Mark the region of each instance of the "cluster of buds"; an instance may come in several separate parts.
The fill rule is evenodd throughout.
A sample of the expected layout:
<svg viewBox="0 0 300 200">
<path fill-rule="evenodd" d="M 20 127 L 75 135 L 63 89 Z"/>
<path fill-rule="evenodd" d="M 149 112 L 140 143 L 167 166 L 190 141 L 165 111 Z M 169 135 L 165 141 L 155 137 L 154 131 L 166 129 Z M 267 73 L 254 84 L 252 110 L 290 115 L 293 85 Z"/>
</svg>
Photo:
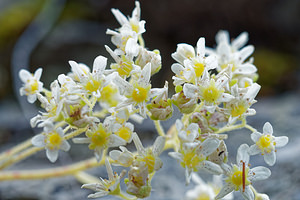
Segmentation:
<svg viewBox="0 0 300 200">
<path fill-rule="evenodd" d="M 168 94 L 168 82 L 161 88 L 152 88 L 150 78 L 162 68 L 159 50 L 150 51 L 146 48 L 142 35 L 145 31 L 145 21 L 140 18 L 141 11 L 139 2 L 135 2 L 136 6 L 131 17 L 126 17 L 118 9 L 111 9 L 121 27 L 115 30 L 108 29 L 106 33 L 111 36 L 112 43 L 117 47 L 113 50 L 106 45 L 105 48 L 114 61 L 107 69 L 107 58 L 100 55 L 94 61 L 92 70 L 84 64 L 69 60 L 71 72 L 66 75 L 61 73 L 50 85 L 50 90 L 45 89 L 41 81 L 42 69 L 38 69 L 34 74 L 22 69 L 19 74 L 24 84 L 20 91 L 21 95 L 26 95 L 29 103 L 40 102 L 44 111 L 31 119 L 31 126 L 44 128 L 42 133 L 32 138 L 33 146 L 45 148 L 48 159 L 52 162 L 57 161 L 60 149 L 68 151 L 71 145 L 66 141 L 72 138 L 74 143 L 87 144 L 89 149 L 94 151 L 97 161 L 105 161 L 109 179 L 101 179 L 99 183 L 84 184 L 83 188 L 91 189 L 97 192 L 87 197 L 96 198 L 108 195 L 114 195 L 127 199 L 148 197 L 152 191 L 151 181 L 154 175 L 163 165 L 160 154 L 169 147 L 175 150 L 168 154 L 177 160 L 185 170 L 186 184 L 190 183 L 191 177 L 203 192 L 188 191 L 187 199 L 232 199 L 232 195 L 228 196 L 232 191 L 240 191 L 245 199 L 252 200 L 261 198 L 267 195 L 257 193 L 251 184 L 255 181 L 268 178 L 272 172 L 267 167 L 250 167 L 249 160 L 251 155 L 262 154 L 267 164 L 273 166 L 276 160 L 276 149 L 287 144 L 288 137 L 275 137 L 270 122 L 264 125 L 262 134 L 247 124 L 246 117 L 256 113 L 252 106 L 261 87 L 257 82 L 257 69 L 253 64 L 253 59 L 249 58 L 255 49 L 252 45 L 245 46 L 248 40 L 248 33 L 243 33 L 231 42 L 227 31 L 220 31 L 216 36 L 216 49 L 207 48 L 203 36 L 197 41 L 196 48 L 186 43 L 178 44 L 176 51 L 172 56 L 176 62 L 172 66 L 175 94 L 169 99 Z M 251 146 L 242 143 L 237 152 L 237 164 L 228 164 L 228 153 L 225 141 L 228 137 L 225 133 L 239 128 L 247 128 L 253 132 L 251 138 L 255 143 Z M 141 122 L 146 116 L 154 121 L 159 135 L 151 147 L 144 148 L 130 120 Z M 200 170 L 219 176 L 224 176 L 225 184 L 218 182 L 217 190 L 208 186 L 194 173 Z M 177 119 L 166 136 L 158 121 L 169 119 L 173 113 L 173 103 L 183 115 L 181 119 Z M 125 180 L 127 196 L 121 191 L 120 180 L 126 175 L 125 170 L 119 175 L 112 171 L 111 164 L 128 168 L 128 176 Z M 130 152 L 125 146 L 133 141 L 137 150 L 137 153 Z M 109 147 L 119 147 L 121 150 L 112 150 L 107 154 Z M 86 137 L 76 137 L 84 132 Z"/>
</svg>

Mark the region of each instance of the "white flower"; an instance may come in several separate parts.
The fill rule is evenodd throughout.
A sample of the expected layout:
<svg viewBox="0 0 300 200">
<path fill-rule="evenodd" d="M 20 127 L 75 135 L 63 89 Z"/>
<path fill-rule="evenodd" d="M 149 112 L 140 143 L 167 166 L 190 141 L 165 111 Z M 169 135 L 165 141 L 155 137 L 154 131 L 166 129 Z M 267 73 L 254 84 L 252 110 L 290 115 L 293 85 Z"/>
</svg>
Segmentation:
<svg viewBox="0 0 300 200">
<path fill-rule="evenodd" d="M 126 96 L 127 98 L 128 99 L 120 103 L 117 107 L 117 109 L 124 107 L 129 105 L 138 106 L 140 110 L 140 114 L 144 117 L 146 117 L 146 108 L 145 110 L 146 103 L 150 98 L 155 96 L 157 94 L 153 93 L 150 93 L 151 89 L 150 78 L 151 69 L 151 65 L 149 62 L 143 69 L 137 81 L 131 81 L 130 83 L 125 80 L 119 76 L 118 76 L 114 79 L 114 83 L 119 87 L 120 92 Z"/>
<path fill-rule="evenodd" d="M 202 180 L 200 176 L 199 177 L 196 173 L 192 173 L 192 181 L 196 184 L 197 184 L 194 188 L 190 190 L 185 194 L 186 200 L 213 200 L 216 198 L 215 197 L 221 188 L 222 187 L 222 183 L 221 176 L 218 176 L 214 175 L 213 177 L 213 181 L 208 183 L 206 183 Z M 223 200 L 231 200 L 233 199 L 233 195 L 227 195 L 225 199 L 224 197 Z"/>
<path fill-rule="evenodd" d="M 111 132 L 111 125 L 106 122 L 108 121 L 104 121 L 104 123 L 99 123 L 98 126 L 94 126 L 89 129 L 86 133 L 86 138 L 75 138 L 73 139 L 74 143 L 80 143 L 82 144 L 89 143 L 89 149 L 94 150 L 97 160 L 100 161 L 102 157 L 103 151 L 103 150 L 108 148 L 111 147 L 116 147 L 127 144 L 126 143 L 126 141 Z"/>
<path fill-rule="evenodd" d="M 94 61 L 92 73 L 89 72 L 83 69 L 79 64 L 74 61 L 68 61 L 71 66 L 73 71 L 80 81 L 84 88 L 87 93 L 95 96 L 98 98 L 100 97 L 102 88 L 107 84 L 105 79 L 104 72 L 107 62 L 107 58 L 106 58 L 102 56 L 97 56 Z"/>
<path fill-rule="evenodd" d="M 56 161 L 58 157 L 58 153 L 59 149 L 61 149 L 65 151 L 69 151 L 70 147 L 69 143 L 64 139 L 64 133 L 61 127 L 59 127 L 55 129 L 54 125 L 51 123 L 46 123 L 44 129 L 44 133 L 34 136 L 31 141 L 33 145 L 39 147 L 43 147 L 46 149 L 46 153 L 47 157 L 51 162 L 55 162 Z"/>
<path fill-rule="evenodd" d="M 223 168 L 227 177 L 225 179 L 225 184 L 219 193 L 216 197 L 216 199 L 220 199 L 233 191 L 240 191 L 245 200 L 254 200 L 254 194 L 249 185 L 256 181 L 261 180 L 267 179 L 271 175 L 271 171 L 268 168 L 260 166 L 251 169 L 248 167 L 249 159 L 249 153 L 248 155 L 249 146 L 246 144 L 242 144 L 238 149 L 236 161 L 237 165 L 230 166 L 226 164 L 223 165 Z"/>
<path fill-rule="evenodd" d="M 123 28 L 121 32 L 114 31 L 109 29 L 105 32 L 107 33 L 105 34 L 112 35 L 111 39 L 112 43 L 118 48 L 114 51 L 117 55 L 122 55 L 127 52 L 125 51 L 127 44 L 127 42 L 130 38 L 131 39 L 136 42 L 138 39 L 137 33 L 129 29 L 128 30 L 124 29 Z M 128 50 L 128 47 L 127 48 Z"/>
<path fill-rule="evenodd" d="M 105 161 L 105 164 L 108 176 L 108 179 L 109 180 L 100 178 L 100 182 L 98 183 L 85 184 L 80 188 L 90 189 L 95 191 L 96 193 L 88 195 L 88 198 L 98 198 L 111 194 L 111 195 L 118 194 L 120 191 L 120 179 L 125 175 L 125 171 L 122 171 L 120 175 L 120 177 L 117 173 L 113 173 L 113 171 L 109 162 L 107 158 Z"/>
<path fill-rule="evenodd" d="M 34 74 L 32 74 L 26 70 L 23 69 L 19 71 L 19 76 L 23 83 L 23 87 L 20 88 L 20 94 L 21 96 L 26 95 L 29 103 L 33 103 L 35 102 L 37 98 L 37 94 L 41 92 L 43 89 L 43 84 L 40 80 L 42 72 L 42 68 L 40 68 L 36 70 Z"/>
<path fill-rule="evenodd" d="M 199 135 L 199 126 L 195 123 L 193 123 L 189 124 L 187 128 L 184 127 L 184 125 L 181 120 L 177 119 L 175 125 L 176 123 L 176 128 L 178 132 L 178 136 L 182 143 L 189 142 L 194 142 L 195 140 Z"/>
<path fill-rule="evenodd" d="M 220 166 L 212 162 L 207 160 L 207 157 L 211 154 L 218 148 L 220 141 L 216 139 L 212 138 L 208 138 L 202 143 L 198 142 L 190 143 L 183 143 L 181 149 L 177 152 L 170 152 L 169 155 L 174 158 L 178 160 L 180 163 L 185 169 L 186 183 L 189 184 L 191 176 L 191 173 L 194 172 L 198 171 L 199 169 L 203 169 L 211 173 L 218 175 L 223 173 L 223 171 Z"/>
<path fill-rule="evenodd" d="M 273 130 L 272 125 L 268 122 L 266 122 L 263 127 L 263 134 L 262 134 L 258 132 L 254 132 L 251 134 L 251 138 L 255 144 L 251 146 L 250 145 L 249 154 L 251 155 L 255 155 L 261 153 L 263 156 L 265 161 L 268 165 L 272 166 L 275 164 L 276 160 L 276 149 L 285 146 L 288 142 L 288 137 L 284 136 L 278 137 L 273 136 Z"/>
<path fill-rule="evenodd" d="M 113 165 L 126 167 L 130 167 L 131 166 L 134 159 L 134 154 L 129 151 L 128 151 L 126 147 L 120 146 L 121 151 L 117 150 L 113 150 L 109 152 L 109 154 L 110 158 L 114 160 L 114 161 Z"/>
<path fill-rule="evenodd" d="M 117 9 L 112 9 L 112 12 L 122 27 L 120 28 L 120 32 L 122 32 L 122 29 L 130 29 L 135 32 L 139 35 L 145 32 L 145 27 L 144 29 L 145 23 L 145 21 L 144 20 L 140 20 L 140 15 L 141 11 L 139 2 L 137 0 L 135 3 L 136 6 L 132 13 L 132 17 L 131 18 L 127 18 Z"/>
<path fill-rule="evenodd" d="M 112 70 L 110 71 L 115 71 L 119 74 L 118 75 L 124 78 L 130 77 L 134 72 L 139 71 L 140 71 L 140 67 L 134 64 L 134 60 L 133 62 L 134 57 L 138 55 L 139 50 L 139 46 L 130 38 L 126 44 L 126 46 L 125 51 L 126 55 L 123 55 L 123 54 L 119 56 L 116 52 L 112 51 L 109 47 L 105 45 L 105 47 L 108 52 L 112 57 L 115 61 L 117 63 L 112 63 L 110 66 Z"/>
<path fill-rule="evenodd" d="M 131 143 L 133 137 L 134 125 L 132 123 L 128 122 L 127 122 L 123 124 L 115 123 L 114 123 L 112 127 L 112 131 L 113 131 L 115 135 L 119 136 L 121 138 L 127 142 L 125 143 Z"/>
<path fill-rule="evenodd" d="M 150 174 L 155 171 L 159 170 L 162 166 L 163 163 L 159 157 L 163 150 L 165 145 L 165 137 L 161 136 L 158 136 L 155 141 L 152 147 L 150 148 L 145 149 L 142 144 L 137 134 L 135 132 L 133 135 L 133 140 L 138 153 L 137 158 L 136 158 L 139 163 L 141 162 L 146 164 L 146 165 L 148 169 L 148 173 Z"/>
<path fill-rule="evenodd" d="M 204 102 L 204 107 L 208 112 L 213 113 L 218 105 L 223 102 L 228 102 L 235 98 L 233 96 L 229 94 L 224 92 L 224 85 L 227 83 L 228 79 L 226 76 L 221 76 L 216 80 L 208 78 L 201 83 L 203 84 L 195 85 L 191 84 L 187 83 L 188 84 L 184 84 L 183 91 L 186 97 L 194 99 L 199 99 Z"/>
<path fill-rule="evenodd" d="M 253 83 L 252 85 L 246 88 L 242 88 L 242 89 L 238 88 L 237 84 L 235 84 L 232 88 L 231 93 L 235 98 L 226 104 L 225 111 L 226 114 L 229 115 L 228 124 L 233 124 L 237 120 L 247 116 L 253 115 L 257 112 L 253 109 L 249 107 L 257 101 L 254 99 L 258 93 L 261 87 L 261 86 L 256 83 Z"/>
<path fill-rule="evenodd" d="M 251 58 L 249 61 L 245 62 L 246 59 L 253 53 L 254 49 L 253 45 L 249 45 L 243 48 L 242 47 L 247 43 L 248 39 L 248 34 L 244 32 L 238 37 L 230 43 L 230 40 L 228 32 L 224 31 L 220 31 L 216 36 L 217 46 L 215 51 L 211 50 L 207 52 L 211 55 L 215 55 L 218 59 L 219 65 L 216 70 L 220 71 L 226 68 L 230 65 L 232 65 L 232 71 L 234 75 L 241 74 L 247 74 L 247 75 L 255 73 L 257 69 L 252 63 L 252 62 Z"/>
<path fill-rule="evenodd" d="M 209 70 L 217 68 L 217 60 L 214 55 L 206 57 L 205 54 L 205 38 L 200 38 L 197 43 L 196 52 L 193 47 L 187 44 L 179 44 L 175 53 L 172 54 L 172 57 L 181 64 L 176 63 L 171 66 L 172 71 L 176 74 L 173 78 L 174 80 L 174 84 L 177 85 L 187 82 L 196 84 L 200 81 L 203 74 Z"/>
</svg>

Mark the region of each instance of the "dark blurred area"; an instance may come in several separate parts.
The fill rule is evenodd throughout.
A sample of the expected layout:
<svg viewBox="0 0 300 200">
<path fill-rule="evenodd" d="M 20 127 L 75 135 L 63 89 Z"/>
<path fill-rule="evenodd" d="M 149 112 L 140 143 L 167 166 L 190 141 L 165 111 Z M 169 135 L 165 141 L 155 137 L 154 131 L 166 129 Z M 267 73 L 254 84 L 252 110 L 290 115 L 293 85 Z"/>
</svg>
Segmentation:
<svg viewBox="0 0 300 200">
<path fill-rule="evenodd" d="M 19 98 L 15 92 L 20 85 L 19 79 L 16 75 L 17 69 L 26 68 L 33 72 L 39 67 L 43 68 L 42 80 L 48 89 L 50 84 L 60 74 L 70 72 L 69 60 L 74 60 L 91 66 L 95 57 L 99 55 L 104 55 L 112 61 L 104 47 L 105 43 L 114 49 L 109 36 L 105 34 L 107 28 L 114 29 L 120 27 L 111 12 L 111 8 L 116 8 L 129 17 L 135 5 L 133 0 L 4 0 L 0 0 L 0 147 L 0 151 L 7 148 L 7 143 L 21 141 L 32 135 L 28 119 L 33 115 L 30 113 L 26 119 L 23 114 L 32 108 L 26 101 L 20 109 L 20 100 L 25 102 L 27 98 Z M 175 52 L 178 43 L 187 43 L 195 46 L 199 37 L 205 37 L 207 47 L 214 47 L 216 33 L 221 29 L 229 31 L 231 37 L 234 38 L 244 31 L 249 33 L 249 44 L 255 45 L 254 62 L 258 69 L 259 77 L 258 83 L 263 85 L 258 98 L 267 97 L 274 98 L 287 93 L 299 93 L 300 79 L 300 0 L 228 0 L 224 1 L 214 0 L 150 0 L 141 0 L 142 19 L 146 21 L 146 32 L 143 36 L 147 47 L 151 50 L 159 49 L 161 53 L 163 66 L 160 72 L 153 77 L 152 82 L 153 87 L 162 87 L 165 80 L 172 82 L 172 73 L 169 67 L 175 62 L 171 57 L 171 53 Z M 37 114 L 35 109 L 33 116 Z M 23 130 L 27 130 L 27 135 Z"/>
</svg>

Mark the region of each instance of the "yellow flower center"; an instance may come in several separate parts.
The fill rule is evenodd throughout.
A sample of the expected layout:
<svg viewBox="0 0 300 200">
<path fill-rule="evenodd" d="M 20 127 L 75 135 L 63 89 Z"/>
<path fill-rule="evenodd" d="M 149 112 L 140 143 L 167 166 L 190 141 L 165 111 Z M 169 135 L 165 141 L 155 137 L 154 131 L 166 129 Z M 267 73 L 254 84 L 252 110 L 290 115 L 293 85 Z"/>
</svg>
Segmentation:
<svg viewBox="0 0 300 200">
<path fill-rule="evenodd" d="M 194 64 L 194 68 L 196 76 L 197 77 L 199 77 L 203 74 L 204 70 L 205 67 L 203 63 L 198 63 L 198 62 Z"/>
<path fill-rule="evenodd" d="M 128 60 L 123 54 L 121 57 L 122 61 L 121 59 L 120 63 L 111 65 L 112 70 L 113 69 L 117 69 L 116 70 L 121 77 L 125 77 L 124 76 L 128 77 L 130 74 L 130 73 L 133 69 L 133 62 Z"/>
<path fill-rule="evenodd" d="M 272 146 L 270 146 L 272 142 L 272 136 L 270 135 L 265 135 L 261 136 L 259 140 L 256 143 L 256 145 L 263 151 L 267 151 L 265 152 L 270 153 L 272 150 L 273 149 Z"/>
<path fill-rule="evenodd" d="M 59 148 L 61 144 L 63 139 L 58 133 L 54 131 L 54 132 L 49 133 L 47 136 L 47 144 L 48 148 L 53 149 L 59 149 Z"/>
<path fill-rule="evenodd" d="M 155 157 L 153 156 L 152 152 L 148 152 L 146 156 L 144 157 L 143 157 L 142 161 L 144 161 L 148 167 L 148 173 L 151 174 L 154 170 L 155 161 Z"/>
<path fill-rule="evenodd" d="M 245 113 L 248 108 L 243 104 L 236 104 L 238 105 L 234 105 L 231 110 L 231 115 L 234 117 L 240 116 L 244 113 Z"/>
<path fill-rule="evenodd" d="M 101 82 L 94 79 L 92 79 L 86 84 L 85 89 L 91 92 L 96 92 L 100 87 L 101 86 Z"/>
<path fill-rule="evenodd" d="M 233 171 L 232 175 L 225 180 L 227 182 L 231 182 L 233 184 L 236 191 L 240 189 L 241 187 L 243 188 L 251 183 L 250 182 L 248 179 L 248 173 L 249 169 L 245 164 L 242 166 L 246 167 L 244 169 L 240 170 L 237 165 L 234 165 L 233 167 Z M 243 184 L 243 177 L 245 182 Z M 244 174 L 243 176 L 243 172 L 244 170 Z"/>
<path fill-rule="evenodd" d="M 197 171 L 197 168 L 196 168 L 198 164 L 204 160 L 206 158 L 196 155 L 195 151 L 190 151 L 192 152 L 183 153 L 183 162 L 182 160 L 181 164 L 183 168 L 189 167 L 187 168 L 191 168 L 195 171 Z"/>
<path fill-rule="evenodd" d="M 96 132 L 89 131 L 86 133 L 88 138 L 92 139 L 91 140 L 91 144 L 90 142 L 89 148 L 93 150 L 94 149 L 97 147 L 100 147 L 105 148 L 109 140 L 109 137 L 111 133 L 107 132 L 104 127 L 100 124 L 98 130 L 94 131 Z"/>
<path fill-rule="evenodd" d="M 128 127 L 121 127 L 115 134 L 122 138 L 123 139 L 128 142 L 131 137 L 132 132 L 131 131 Z"/>
<path fill-rule="evenodd" d="M 236 171 L 236 172 L 232 174 L 231 179 L 232 183 L 237 186 L 241 186 L 243 182 L 242 177 L 243 176 L 242 171 Z"/>
<path fill-rule="evenodd" d="M 110 85 L 108 85 L 104 87 L 101 92 L 101 97 L 99 99 L 100 101 L 108 103 L 111 107 L 115 107 L 118 103 L 118 102 L 114 97 L 114 96 L 117 92 L 118 91 L 117 88 L 114 87 Z"/>
<path fill-rule="evenodd" d="M 220 96 L 222 91 L 217 89 L 214 85 L 210 85 L 210 86 L 204 89 L 203 94 L 203 99 L 208 102 L 211 103 L 215 102 Z"/>
<path fill-rule="evenodd" d="M 211 200 L 210 196 L 208 195 L 210 194 L 205 193 L 201 193 L 200 196 L 198 196 L 196 200 Z"/>
<path fill-rule="evenodd" d="M 27 80 L 28 86 L 26 86 L 25 91 L 29 93 L 30 94 L 35 94 L 38 89 L 38 81 L 34 79 L 35 80 L 30 80 L 32 81 L 28 80 L 28 82 Z"/>
<path fill-rule="evenodd" d="M 145 101 L 147 99 L 148 95 L 148 91 L 147 89 L 140 86 L 136 86 L 133 91 L 132 94 L 132 96 L 133 100 L 139 103 Z"/>
</svg>

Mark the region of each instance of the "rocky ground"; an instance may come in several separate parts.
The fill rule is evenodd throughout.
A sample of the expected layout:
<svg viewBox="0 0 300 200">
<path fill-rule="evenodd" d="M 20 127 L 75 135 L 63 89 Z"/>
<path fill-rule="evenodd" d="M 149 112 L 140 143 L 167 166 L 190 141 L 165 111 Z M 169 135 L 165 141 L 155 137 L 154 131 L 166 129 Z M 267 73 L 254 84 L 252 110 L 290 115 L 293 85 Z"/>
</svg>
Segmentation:
<svg viewBox="0 0 300 200">
<path fill-rule="evenodd" d="M 277 162 L 275 166 L 270 168 L 273 171 L 271 177 L 267 180 L 258 182 L 254 186 L 261 192 L 268 193 L 272 200 L 279 200 L 284 199 L 295 200 L 300 199 L 300 193 L 298 189 L 300 188 L 300 153 L 300 136 L 300 108 L 299 103 L 300 97 L 300 93 L 294 93 L 271 98 L 258 99 L 258 103 L 254 106 L 257 112 L 257 116 L 249 117 L 248 120 L 249 124 L 261 131 L 264 123 L 268 120 L 273 126 L 275 136 L 286 135 L 289 137 L 289 144 L 284 148 L 278 150 L 277 157 Z M 72 177 L 65 177 L 46 180 L 0 182 L 0 199 L 21 200 L 55 200 L 67 200 L 71 199 L 76 200 L 87 199 L 86 196 L 91 192 L 80 188 L 80 184 Z M 148 199 L 163 200 L 175 200 L 184 199 L 184 195 L 187 190 L 193 188 L 193 182 L 189 186 L 185 186 L 185 182 L 184 171 L 176 161 L 168 156 L 166 151 L 161 156 L 164 163 L 163 167 L 155 176 L 153 180 L 153 191 L 151 195 Z M 59 161 L 55 164 L 49 164 L 45 157 L 45 153 L 41 152 L 29 159 L 18 164 L 10 169 L 26 169 L 43 168 L 58 165 L 67 164 L 90 155 L 89 153 L 81 154 L 84 149 L 74 148 L 70 153 L 62 153 Z M 246 143 L 251 144 L 250 137 L 250 133 L 247 129 L 231 132 L 227 141 L 230 156 L 229 160 L 234 162 L 237 148 L 242 143 Z M 151 121 L 146 121 L 144 125 L 140 127 L 144 132 L 148 132 L 142 141 L 146 144 L 150 144 L 153 140 L 150 133 L 152 125 Z M 90 173 L 97 176 L 106 177 L 106 172 L 104 168 L 89 169 Z M 252 166 L 265 165 L 260 156 L 253 156 L 250 161 Z M 0 150 L 6 149 L 13 144 L 9 142 L 5 144 L 2 144 Z M 30 134 L 23 131 L 22 139 Z M 169 126 L 171 122 L 163 123 L 165 127 Z M 20 130 L 16 130 L 14 134 L 22 134 Z M 17 136 L 12 136 L 9 140 L 14 140 Z M 2 107 L 0 116 L 4 116 Z M 236 195 L 236 199 L 241 199 L 240 195 Z M 113 199 L 111 196 L 103 199 Z M 122 170 L 116 167 L 116 171 Z M 25 123 L 20 120 L 20 124 Z M 14 114 L 18 114 L 17 110 Z M 1 124 L 2 128 L 5 125 Z"/>
</svg>

